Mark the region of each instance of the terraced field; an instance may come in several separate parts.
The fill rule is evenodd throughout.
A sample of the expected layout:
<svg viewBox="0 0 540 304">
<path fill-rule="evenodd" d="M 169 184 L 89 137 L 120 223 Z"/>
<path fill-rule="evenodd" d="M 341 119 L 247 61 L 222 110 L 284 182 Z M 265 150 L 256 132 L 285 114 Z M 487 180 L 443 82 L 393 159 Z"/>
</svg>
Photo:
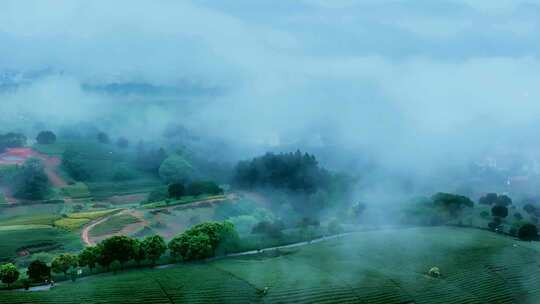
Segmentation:
<svg viewBox="0 0 540 304">
<path fill-rule="evenodd" d="M 70 282 L 63 283 L 50 291 L 36 292 L 7 292 L 0 296 L 0 303 L 281 303 L 505 303 L 540 303 L 540 261 L 538 253 L 540 246 L 535 243 L 523 243 L 485 231 L 455 228 L 416 228 L 414 229 L 363 232 L 341 238 L 302 247 L 257 255 L 223 259 L 204 263 L 180 265 L 168 268 L 149 270 L 135 270 L 115 275 L 109 274 L 92 277 L 74 283 Z M 442 278 L 431 278 L 425 274 L 431 266 L 438 266 L 442 273 Z"/>
</svg>

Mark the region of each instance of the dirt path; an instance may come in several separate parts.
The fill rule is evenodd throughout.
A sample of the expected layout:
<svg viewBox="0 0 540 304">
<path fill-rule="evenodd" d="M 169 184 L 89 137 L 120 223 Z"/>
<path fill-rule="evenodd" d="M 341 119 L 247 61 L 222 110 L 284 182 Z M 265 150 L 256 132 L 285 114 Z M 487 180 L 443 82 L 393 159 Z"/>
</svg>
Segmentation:
<svg viewBox="0 0 540 304">
<path fill-rule="evenodd" d="M 99 219 L 95 221 L 91 222 L 85 226 L 81 232 L 81 239 L 86 246 L 93 246 L 97 243 L 90 238 L 89 233 L 93 228 L 102 223 L 106 221 L 110 218 L 115 215 L 125 214 L 131 212 L 127 208 L 121 211 L 107 216 Z M 212 199 L 205 199 L 185 204 L 163 207 L 155 208 L 146 210 L 150 211 L 154 210 L 168 210 L 179 207 L 190 207 L 199 205 L 205 203 L 210 203 L 210 204 L 222 202 L 228 199 L 236 197 L 233 194 L 224 198 Z M 134 216 L 142 220 L 140 223 L 132 224 L 137 226 L 150 224 L 139 214 L 138 216 L 136 212 L 132 212 Z M 128 232 L 132 231 L 134 226 L 131 227 L 127 226 L 118 233 L 114 234 L 120 234 L 123 232 Z"/>
<path fill-rule="evenodd" d="M 89 236 L 89 232 L 96 226 L 106 221 L 111 217 L 115 215 L 117 215 L 125 213 L 129 210 L 125 210 L 120 211 L 99 219 L 91 222 L 85 226 L 81 232 L 81 238 L 83 242 L 86 246 L 93 246 L 97 244 L 91 240 Z"/>
<path fill-rule="evenodd" d="M 56 157 L 50 157 L 46 155 L 39 153 L 35 152 L 35 156 L 42 160 L 44 166 L 44 170 L 52 185 L 59 188 L 67 186 L 68 184 L 57 172 L 57 168 L 60 166 L 61 162 L 60 158 Z"/>
</svg>

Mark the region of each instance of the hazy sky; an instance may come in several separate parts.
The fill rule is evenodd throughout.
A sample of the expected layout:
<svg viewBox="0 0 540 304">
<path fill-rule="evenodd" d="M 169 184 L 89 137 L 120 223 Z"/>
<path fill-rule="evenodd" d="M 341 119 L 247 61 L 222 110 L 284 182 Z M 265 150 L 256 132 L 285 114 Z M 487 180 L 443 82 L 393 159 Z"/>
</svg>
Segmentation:
<svg viewBox="0 0 540 304">
<path fill-rule="evenodd" d="M 459 162 L 486 153 L 497 143 L 532 144 L 539 140 L 535 130 L 540 113 L 540 65 L 538 57 L 540 49 L 540 1 L 499 0 L 421 0 L 411 1 L 365 0 L 179 1 L 44 1 L 4 0 L 0 5 L 0 69 L 22 71 L 51 68 L 62 73 L 38 81 L 29 87 L 0 95 L 0 102 L 6 111 L 37 111 L 47 117 L 69 116 L 79 118 L 105 115 L 100 103 L 114 103 L 113 99 L 95 96 L 81 90 L 80 83 L 139 82 L 172 86 L 187 81 L 205 86 L 224 88 L 223 93 L 212 102 L 199 105 L 183 117 L 183 122 L 191 127 L 235 142 L 270 145 L 301 143 L 314 146 L 332 144 L 375 155 L 389 164 L 436 168 L 443 162 Z M 185 105 L 180 102 L 172 109 L 156 109 L 144 114 L 145 122 L 176 119 L 167 113 L 184 111 Z"/>
</svg>

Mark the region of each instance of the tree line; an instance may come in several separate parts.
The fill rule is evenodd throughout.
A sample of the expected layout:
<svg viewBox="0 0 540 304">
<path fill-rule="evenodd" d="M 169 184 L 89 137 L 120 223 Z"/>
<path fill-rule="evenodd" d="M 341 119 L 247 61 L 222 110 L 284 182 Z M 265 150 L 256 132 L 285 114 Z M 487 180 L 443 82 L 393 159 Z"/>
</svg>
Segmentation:
<svg viewBox="0 0 540 304">
<path fill-rule="evenodd" d="M 70 276 L 74 281 L 77 276 L 77 267 L 88 267 L 91 273 L 98 265 L 107 270 L 116 272 L 123 269 L 126 263 L 133 261 L 139 266 L 145 261 L 149 262 L 152 267 L 168 250 L 171 258 L 175 261 L 190 261 L 203 259 L 230 252 L 238 247 L 239 237 L 232 223 L 225 221 L 223 222 L 207 222 L 196 225 L 170 240 L 168 244 L 161 236 L 157 235 L 148 236 L 141 240 L 136 239 L 126 236 L 114 236 L 106 239 L 95 246 L 89 246 L 85 248 L 78 254 L 64 253 L 55 257 L 49 265 L 41 260 L 35 260 L 30 263 L 26 272 L 29 280 L 22 283 L 26 286 L 35 283 L 50 281 L 52 272 L 62 274 L 66 277 Z M 16 266 L 11 263 L 0 265 L 0 280 L 9 286 L 19 279 L 20 273 Z"/>
</svg>

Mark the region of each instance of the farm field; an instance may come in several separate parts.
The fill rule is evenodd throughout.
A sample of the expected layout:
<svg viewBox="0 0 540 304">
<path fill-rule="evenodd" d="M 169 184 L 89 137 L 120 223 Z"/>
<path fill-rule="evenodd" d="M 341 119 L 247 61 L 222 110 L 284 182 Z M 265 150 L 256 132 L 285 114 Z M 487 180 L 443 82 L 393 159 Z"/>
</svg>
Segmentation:
<svg viewBox="0 0 540 304">
<path fill-rule="evenodd" d="M 104 199 L 109 197 L 122 195 L 141 194 L 149 193 L 157 187 L 162 186 L 162 182 L 157 179 L 147 178 L 142 178 L 134 180 L 121 182 L 93 182 L 87 183 L 88 189 L 92 197 L 96 199 Z"/>
<path fill-rule="evenodd" d="M 442 227 L 362 232 L 315 244 L 256 255 L 223 259 L 202 263 L 178 265 L 162 269 L 126 271 L 117 275 L 107 274 L 86 278 L 75 283 L 69 282 L 62 283 L 50 291 L 36 292 L 5 292 L 0 299 L 1 303 L 131 303 L 397 303 L 537 303 L 540 299 L 540 260 L 538 256 L 539 244 L 519 242 L 511 238 L 480 230 Z M 442 278 L 430 278 L 425 273 L 434 265 L 441 269 Z"/>
<path fill-rule="evenodd" d="M 22 251 L 27 251 L 27 254 L 32 254 L 33 252 L 58 250 L 67 251 L 80 250 L 81 246 L 79 236 L 48 225 L 33 224 L 29 225 L 22 225 L 4 226 L 0 227 L 0 261 L 5 261 L 15 259 Z"/>
</svg>

